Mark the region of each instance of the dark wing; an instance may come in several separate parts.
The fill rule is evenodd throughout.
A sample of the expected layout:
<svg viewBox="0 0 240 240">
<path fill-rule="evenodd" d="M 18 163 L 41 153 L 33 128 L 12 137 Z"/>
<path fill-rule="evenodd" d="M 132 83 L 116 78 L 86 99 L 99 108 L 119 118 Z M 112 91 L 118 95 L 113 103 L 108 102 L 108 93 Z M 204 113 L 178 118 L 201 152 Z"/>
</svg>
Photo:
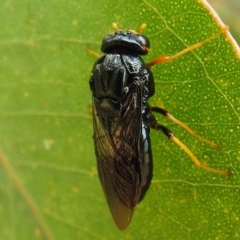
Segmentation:
<svg viewBox="0 0 240 240">
<path fill-rule="evenodd" d="M 94 133 L 95 149 L 98 165 L 98 170 L 99 176 L 111 213 L 118 228 L 123 230 L 129 225 L 135 207 L 138 202 L 140 185 L 140 157 L 139 144 L 142 124 L 141 126 L 141 90 L 137 84 L 133 84 L 129 92 L 127 93 L 123 102 L 121 118 L 117 119 L 117 123 L 112 119 L 102 119 L 97 116 L 96 110 L 93 105 L 94 117 Z"/>
</svg>

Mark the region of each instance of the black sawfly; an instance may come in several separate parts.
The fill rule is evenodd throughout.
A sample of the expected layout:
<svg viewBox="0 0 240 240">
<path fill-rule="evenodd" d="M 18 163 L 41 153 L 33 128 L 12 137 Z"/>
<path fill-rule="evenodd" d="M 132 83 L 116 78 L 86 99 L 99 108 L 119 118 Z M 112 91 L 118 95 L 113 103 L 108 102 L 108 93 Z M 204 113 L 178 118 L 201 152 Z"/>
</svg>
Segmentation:
<svg viewBox="0 0 240 240">
<path fill-rule="evenodd" d="M 200 136 L 191 129 L 184 123 L 175 118 L 166 110 L 159 107 L 151 107 L 148 103 L 148 99 L 155 94 L 154 78 L 150 68 L 155 65 L 162 62 L 169 62 L 189 52 L 216 37 L 226 29 L 222 29 L 212 36 L 187 48 L 173 56 L 169 57 L 159 57 L 146 64 L 140 56 L 148 54 L 150 47 L 150 42 L 148 38 L 141 34 L 146 25 L 142 24 L 138 31 L 130 30 L 119 30 L 114 22 L 115 33 L 108 35 L 103 39 L 101 49 L 104 54 L 98 58 L 94 65 L 90 79 L 90 88 L 92 92 L 93 110 L 93 122 L 95 153 L 96 155 L 99 178 L 113 218 L 117 226 L 120 230 L 124 230 L 130 223 L 135 207 L 144 197 L 151 183 L 153 166 L 150 133 L 150 128 L 161 131 L 172 141 L 181 147 L 190 157 L 197 166 L 209 171 L 217 173 L 225 176 L 229 176 L 230 172 L 213 168 L 206 165 L 199 161 L 189 148 L 177 138 L 174 135 L 169 129 L 157 122 L 153 113 L 159 113 L 181 126 L 191 134 L 210 145 L 216 148 L 216 144 Z"/>
</svg>

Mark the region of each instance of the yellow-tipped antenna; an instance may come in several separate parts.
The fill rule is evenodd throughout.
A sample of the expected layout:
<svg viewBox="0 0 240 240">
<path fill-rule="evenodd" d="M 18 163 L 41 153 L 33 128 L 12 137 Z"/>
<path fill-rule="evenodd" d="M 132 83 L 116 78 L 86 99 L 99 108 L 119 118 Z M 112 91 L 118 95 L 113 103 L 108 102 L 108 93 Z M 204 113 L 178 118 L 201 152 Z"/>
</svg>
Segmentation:
<svg viewBox="0 0 240 240">
<path fill-rule="evenodd" d="M 114 22 L 113 21 L 112 26 L 115 31 L 119 31 L 119 29 L 118 25 Z"/>
<path fill-rule="evenodd" d="M 138 33 L 142 33 L 142 32 L 146 27 L 147 25 L 144 23 L 143 22 L 137 31 Z"/>
<path fill-rule="evenodd" d="M 135 30 L 128 30 L 131 32 L 137 34 L 137 33 L 141 34 L 144 29 L 145 29 L 147 25 L 144 23 L 143 22 L 137 31 Z M 120 31 L 119 27 L 118 27 L 117 23 L 113 22 L 112 24 L 112 28 L 116 31 Z"/>
</svg>

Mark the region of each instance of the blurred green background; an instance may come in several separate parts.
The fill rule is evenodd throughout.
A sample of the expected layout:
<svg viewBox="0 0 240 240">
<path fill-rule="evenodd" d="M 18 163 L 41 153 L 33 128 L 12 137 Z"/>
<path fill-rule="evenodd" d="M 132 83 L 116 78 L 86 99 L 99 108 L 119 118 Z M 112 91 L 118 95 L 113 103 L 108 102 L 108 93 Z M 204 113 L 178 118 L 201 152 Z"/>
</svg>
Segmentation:
<svg viewBox="0 0 240 240">
<path fill-rule="evenodd" d="M 224 23 L 230 27 L 230 30 L 237 43 L 240 44 L 240 0 L 208 0 L 208 1 L 216 11 Z"/>
</svg>

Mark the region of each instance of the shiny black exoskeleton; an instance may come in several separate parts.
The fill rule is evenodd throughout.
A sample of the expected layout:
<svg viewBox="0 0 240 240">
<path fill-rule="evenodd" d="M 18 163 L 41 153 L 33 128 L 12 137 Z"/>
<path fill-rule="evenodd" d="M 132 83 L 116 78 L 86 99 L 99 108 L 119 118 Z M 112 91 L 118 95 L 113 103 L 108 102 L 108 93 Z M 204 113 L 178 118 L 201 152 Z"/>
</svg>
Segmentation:
<svg viewBox="0 0 240 240">
<path fill-rule="evenodd" d="M 135 207 L 143 198 L 150 185 L 152 177 L 152 155 L 150 137 L 150 128 L 161 131 L 173 142 L 179 146 L 191 159 L 197 167 L 228 177 L 231 173 L 228 171 L 218 169 L 208 166 L 200 161 L 188 147 L 176 137 L 169 129 L 157 122 L 152 112 L 163 115 L 186 130 L 192 135 L 216 149 L 218 145 L 197 134 L 184 123 L 174 117 L 166 110 L 159 107 L 149 107 L 148 100 L 154 93 L 154 80 L 150 67 L 163 62 L 169 62 L 199 47 L 217 37 L 226 30 L 220 29 L 217 33 L 202 41 L 192 45 L 172 56 L 168 57 L 161 56 L 154 59 L 150 63 L 145 64 L 140 56 L 148 53 L 150 45 L 148 38 L 132 30 L 126 31 L 122 31 L 116 30 L 115 34 L 106 36 L 103 40 L 102 45 L 102 50 L 105 54 L 96 61 L 93 68 L 90 82 L 90 86 L 93 96 L 93 119 L 95 151 L 97 159 L 98 171 L 99 177 L 111 212 L 115 222 L 119 229 L 123 230 L 128 226 L 131 220 Z M 144 24 L 140 28 L 142 31 Z"/>
<path fill-rule="evenodd" d="M 93 96 L 94 136 L 95 150 L 97 158 L 99 177 L 109 206 L 114 219 L 118 227 L 122 229 L 126 228 L 130 222 L 135 207 L 143 198 L 149 187 L 152 177 L 152 157 L 151 144 L 149 135 L 150 129 L 151 115 L 148 103 L 148 99 L 154 94 L 154 81 L 152 73 L 139 55 L 146 55 L 150 46 L 148 38 L 133 31 L 117 31 L 115 34 L 106 36 L 103 40 L 102 45 L 102 50 L 105 54 L 96 61 L 93 68 L 90 82 L 90 86 Z"/>
</svg>

